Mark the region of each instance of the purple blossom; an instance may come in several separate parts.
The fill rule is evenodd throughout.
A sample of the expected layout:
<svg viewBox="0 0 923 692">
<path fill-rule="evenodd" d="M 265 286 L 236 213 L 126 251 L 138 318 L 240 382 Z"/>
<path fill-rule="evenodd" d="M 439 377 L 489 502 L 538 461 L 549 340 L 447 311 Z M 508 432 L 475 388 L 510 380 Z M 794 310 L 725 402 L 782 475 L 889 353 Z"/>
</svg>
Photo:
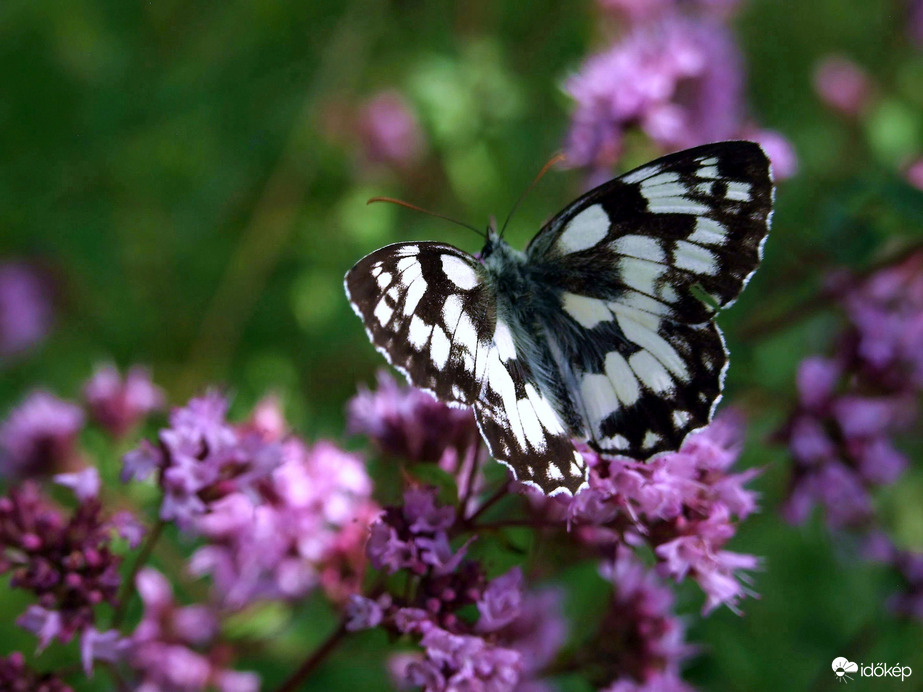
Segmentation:
<svg viewBox="0 0 923 692">
<path fill-rule="evenodd" d="M 86 675 L 92 678 L 93 670 L 93 662 L 99 660 L 111 663 L 119 662 L 124 656 L 131 643 L 116 630 L 109 630 L 102 632 L 97 631 L 94 627 L 87 627 L 81 637 L 81 661 Z"/>
<path fill-rule="evenodd" d="M 467 543 L 455 551 L 451 549 L 446 531 L 452 523 L 454 511 L 451 507 L 438 507 L 435 502 L 435 490 L 427 488 L 418 489 L 412 488 L 405 492 L 405 507 L 389 507 L 379 519 L 372 524 L 367 549 L 368 556 L 373 566 L 393 573 L 401 569 L 408 569 L 415 574 L 423 574 L 431 569 L 438 575 L 450 574 L 460 563 L 466 553 Z"/>
<path fill-rule="evenodd" d="M 606 51 L 590 58 L 579 72 L 567 81 L 565 88 L 577 105 L 565 150 L 570 164 L 607 170 L 620 158 L 624 131 L 636 123 L 659 145 L 665 148 L 681 148 L 712 141 L 733 138 L 742 128 L 743 105 L 742 98 L 743 77 L 739 52 L 728 30 L 718 22 L 671 15 L 662 21 L 634 26 L 622 40 Z"/>
<path fill-rule="evenodd" d="M 0 572 L 12 572 L 11 587 L 31 590 L 39 600 L 19 619 L 19 624 L 39 637 L 41 649 L 55 638 L 67 643 L 77 632 L 94 624 L 94 607 L 101 603 L 115 604 L 120 580 L 118 569 L 121 559 L 109 550 L 113 526 L 102 519 L 98 499 L 83 500 L 68 520 L 56 509 L 51 508 L 33 483 L 25 482 L 0 500 Z"/>
<path fill-rule="evenodd" d="M 73 692 L 73 688 L 66 684 L 55 675 L 50 673 L 40 673 L 34 670 L 26 664 L 23 654 L 19 652 L 14 652 L 6 657 L 0 657 L 0 689 L 10 692 Z"/>
<path fill-rule="evenodd" d="M 425 653 L 425 659 L 418 668 L 410 667 L 411 682 L 423 685 L 426 692 L 439 692 L 462 689 L 512 690 L 518 681 L 523 668 L 522 655 L 518 651 L 490 644 L 480 637 L 453 633 L 434 626 L 427 629 L 421 640 Z"/>
<path fill-rule="evenodd" d="M 83 426 L 84 416 L 79 407 L 42 390 L 35 390 L 19 406 L 12 411 L 0 427 L 0 477 L 21 479 L 44 475 L 67 468 L 75 459 L 77 437 Z"/>
<path fill-rule="evenodd" d="M 871 559 L 893 567 L 903 582 L 903 589 L 889 598 L 887 602 L 888 608 L 893 612 L 908 618 L 923 621 L 923 552 L 904 550 L 895 546 L 887 536 L 880 532 L 873 532 L 866 540 L 866 554 Z"/>
<path fill-rule="evenodd" d="M 130 369 L 123 380 L 116 368 L 111 365 L 104 365 L 97 368 L 94 374 L 84 386 L 84 395 L 91 416 L 115 437 L 122 437 L 153 411 L 164 408 L 164 393 L 152 383 L 149 372 L 145 369 L 137 366 Z"/>
<path fill-rule="evenodd" d="M 923 191 L 923 158 L 918 158 L 911 161 L 904 171 L 904 176 L 908 183 L 919 190 Z M 923 7 L 923 3 L 921 3 L 921 7 Z"/>
<path fill-rule="evenodd" d="M 906 468 L 907 460 L 894 443 L 893 437 L 911 424 L 916 411 L 915 400 L 923 381 L 923 350 L 915 334 L 923 329 L 923 255 L 915 255 L 852 286 L 844 277 L 837 282 L 846 289 L 843 301 L 851 323 L 841 336 L 835 358 L 808 357 L 800 366 L 797 377 L 799 405 L 778 437 L 788 445 L 795 462 L 788 497 L 783 512 L 788 521 L 803 522 L 817 503 L 824 508 L 828 523 L 834 528 L 865 526 L 873 518 L 872 491 L 878 486 L 894 483 Z"/>
<path fill-rule="evenodd" d="M 71 473 L 58 474 L 53 477 L 53 480 L 60 485 L 67 487 L 73 490 L 76 497 L 81 502 L 98 498 L 101 482 L 98 470 L 94 467 L 88 467 L 80 471 Z"/>
<path fill-rule="evenodd" d="M 923 48 L 923 0 L 911 0 L 908 15 L 908 34 L 912 42 L 919 48 Z"/>
<path fill-rule="evenodd" d="M 165 493 L 159 514 L 162 519 L 175 522 L 184 529 L 191 529 L 198 517 L 207 513 L 211 504 L 234 492 L 253 492 L 256 484 L 269 476 L 283 461 L 283 451 L 280 442 L 265 439 L 261 434 L 245 425 L 235 426 L 226 420 L 227 400 L 215 391 L 194 399 L 185 407 L 174 409 L 170 416 L 170 427 L 159 432 L 160 448 L 142 442 L 140 447 L 124 457 L 123 480 L 147 475 L 154 467 L 160 471 L 159 482 Z"/>
<path fill-rule="evenodd" d="M 136 584 L 144 605 L 144 613 L 141 621 L 132 635 L 125 654 L 125 662 L 140 678 L 140 689 L 186 690 L 196 692 L 216 687 L 229 692 L 256 692 L 259 688 L 259 678 L 256 674 L 227 670 L 226 654 L 214 644 L 218 629 L 217 615 L 212 609 L 199 605 L 180 607 L 175 604 L 169 582 L 153 568 L 144 568 L 138 574 Z"/>
<path fill-rule="evenodd" d="M 522 592 L 523 580 L 521 571 L 517 566 L 505 574 L 492 580 L 488 585 L 477 604 L 480 615 L 478 623 L 478 629 L 483 632 L 491 632 L 502 629 L 508 625 L 520 615 L 523 596 Z"/>
<path fill-rule="evenodd" d="M 0 262 L 0 364 L 6 358 L 23 352 L 33 347 L 45 338 L 51 326 L 53 312 L 48 287 L 35 271 L 26 264 L 17 262 Z"/>
<path fill-rule="evenodd" d="M 357 395 L 350 401 L 348 409 L 348 429 L 350 433 L 367 435 L 381 452 L 413 461 L 440 462 L 448 454 L 454 463 L 461 457 L 464 451 L 480 439 L 471 409 L 452 408 L 419 389 L 400 385 L 388 372 L 378 371 L 378 387 L 374 392 L 362 387 Z"/>
<path fill-rule="evenodd" d="M 193 554 L 190 569 L 197 574 L 210 574 L 225 605 L 237 608 L 261 598 L 298 598 L 319 585 L 336 601 L 344 600 L 357 589 L 364 567 L 364 546 L 368 524 L 377 511 L 370 501 L 371 482 L 359 457 L 345 452 L 330 443 L 322 442 L 309 449 L 297 438 L 292 437 L 281 443 L 282 463 L 256 487 L 247 492 L 233 492 L 211 503 L 209 512 L 196 519 L 191 528 L 209 539 L 209 544 Z"/>
<path fill-rule="evenodd" d="M 662 572 L 678 580 L 688 577 L 695 579 L 706 593 L 705 614 L 723 603 L 736 611 L 738 599 L 750 592 L 739 584 L 737 572 L 757 567 L 757 557 L 725 551 L 724 546 L 736 532 L 735 520 L 743 520 L 757 509 L 757 494 L 743 486 L 759 472 L 753 469 L 738 473 L 729 472 L 741 451 L 743 423 L 739 415 L 730 410 L 716 418 L 708 427 L 690 437 L 678 452 L 661 456 L 646 464 L 625 459 L 605 463 L 588 453 L 591 463 L 590 488 L 556 506 L 566 508 L 566 517 L 583 540 L 603 546 L 648 543 L 660 559 Z"/>
<path fill-rule="evenodd" d="M 868 107 L 872 92 L 872 84 L 865 70 L 846 57 L 835 55 L 828 55 L 816 65 L 813 76 L 815 90 L 822 101 L 830 107 L 847 116 L 855 117 Z"/>
<path fill-rule="evenodd" d="M 372 163 L 393 165 L 399 167 L 407 167 L 419 159 L 425 148 L 425 139 L 414 111 L 403 96 L 397 90 L 388 90 L 378 93 L 363 105 L 360 112 L 358 126 L 366 160 Z"/>
<path fill-rule="evenodd" d="M 629 549 L 623 546 L 617 550 L 615 559 L 604 566 L 603 575 L 614 587 L 612 600 L 592 648 L 594 659 L 603 667 L 614 686 L 605 689 L 659 689 L 651 686 L 654 680 L 679 680 L 679 665 L 695 650 L 685 642 L 683 625 L 672 612 L 674 594 L 637 560 Z"/>
<path fill-rule="evenodd" d="M 352 594 L 347 602 L 346 613 L 347 618 L 345 627 L 349 631 L 356 631 L 376 627 L 381 623 L 384 617 L 384 607 L 390 604 L 390 598 L 386 598 L 384 603 L 356 594 Z"/>
</svg>

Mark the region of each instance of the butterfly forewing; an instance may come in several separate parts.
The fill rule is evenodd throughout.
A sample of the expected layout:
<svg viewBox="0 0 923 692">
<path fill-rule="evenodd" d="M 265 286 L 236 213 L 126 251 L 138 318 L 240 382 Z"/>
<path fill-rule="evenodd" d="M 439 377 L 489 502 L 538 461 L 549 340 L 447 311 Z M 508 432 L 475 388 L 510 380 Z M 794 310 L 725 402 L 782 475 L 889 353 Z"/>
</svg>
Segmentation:
<svg viewBox="0 0 923 692">
<path fill-rule="evenodd" d="M 488 355 L 481 394 L 474 407 L 479 427 L 494 457 L 509 466 L 517 480 L 538 487 L 549 496 L 564 492 L 573 494 L 586 484 L 586 466 L 582 456 L 575 450 L 568 430 L 555 406 L 543 392 L 526 359 L 520 358 L 509 328 L 502 320 L 498 320 L 496 333 Z"/>
<path fill-rule="evenodd" d="M 345 285 L 351 304 L 364 323 L 370 339 L 389 362 L 404 373 L 412 384 L 450 403 L 472 405 L 479 395 L 489 347 L 494 334 L 495 302 L 482 281 L 482 269 L 473 257 L 449 245 L 424 242 L 389 245 L 369 255 L 356 264 L 346 275 Z"/>
<path fill-rule="evenodd" d="M 696 324 L 712 318 L 715 307 L 725 307 L 734 301 L 759 263 L 762 245 L 767 235 L 772 202 L 772 188 L 768 160 L 758 145 L 750 142 L 725 142 L 698 147 L 666 156 L 592 190 L 565 209 L 540 231 L 527 248 L 530 261 L 551 268 L 549 279 L 576 293 L 610 299 L 621 294 L 670 320 Z"/>
</svg>

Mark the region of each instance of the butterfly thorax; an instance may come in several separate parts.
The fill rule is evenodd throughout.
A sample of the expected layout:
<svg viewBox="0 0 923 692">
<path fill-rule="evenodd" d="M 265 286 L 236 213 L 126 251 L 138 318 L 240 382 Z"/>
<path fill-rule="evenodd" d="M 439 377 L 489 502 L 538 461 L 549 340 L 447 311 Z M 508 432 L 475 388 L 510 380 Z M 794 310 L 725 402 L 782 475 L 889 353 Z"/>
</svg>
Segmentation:
<svg viewBox="0 0 923 692">
<path fill-rule="evenodd" d="M 575 435 L 580 433 L 580 420 L 573 415 L 574 405 L 567 393 L 567 373 L 562 372 L 560 354 L 555 352 L 556 344 L 550 333 L 549 316 L 560 312 L 560 293 L 541 277 L 544 267 L 530 261 L 527 254 L 512 247 L 491 230 L 480 257 L 486 273 L 486 281 L 496 298 L 497 318 L 508 326 L 521 359 L 529 363 L 533 375 L 539 382 L 553 407 Z"/>
</svg>

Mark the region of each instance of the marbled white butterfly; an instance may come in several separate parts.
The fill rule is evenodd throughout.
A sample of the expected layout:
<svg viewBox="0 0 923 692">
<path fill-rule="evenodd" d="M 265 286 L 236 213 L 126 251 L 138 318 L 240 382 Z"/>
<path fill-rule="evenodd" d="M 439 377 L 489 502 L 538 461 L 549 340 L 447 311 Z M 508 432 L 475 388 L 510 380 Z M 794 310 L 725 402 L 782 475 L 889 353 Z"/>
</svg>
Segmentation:
<svg viewBox="0 0 923 692">
<path fill-rule="evenodd" d="M 710 421 L 721 394 L 728 358 L 721 332 L 713 320 L 716 310 L 732 304 L 756 269 L 769 227 L 773 194 L 769 162 L 757 143 L 740 141 L 711 144 L 668 155 L 603 184 L 576 200 L 545 225 L 522 252 L 507 245 L 492 225 L 479 258 L 447 244 L 432 242 L 397 243 L 380 249 L 358 262 L 345 276 L 346 291 L 376 348 L 414 384 L 450 404 L 473 407 L 480 430 L 493 456 L 511 469 L 515 477 L 550 494 L 575 493 L 587 484 L 587 466 L 571 441 L 578 438 L 602 455 L 644 459 L 679 448 L 686 436 Z"/>
</svg>

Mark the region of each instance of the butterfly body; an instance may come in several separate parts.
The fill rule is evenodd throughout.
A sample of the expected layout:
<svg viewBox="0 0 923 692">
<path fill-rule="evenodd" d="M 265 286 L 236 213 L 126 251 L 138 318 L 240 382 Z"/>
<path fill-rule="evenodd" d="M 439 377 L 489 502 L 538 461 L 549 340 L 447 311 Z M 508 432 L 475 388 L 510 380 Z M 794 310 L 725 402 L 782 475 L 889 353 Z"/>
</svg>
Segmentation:
<svg viewBox="0 0 923 692">
<path fill-rule="evenodd" d="M 757 266 L 767 232 L 773 194 L 767 159 L 757 145 L 745 141 L 707 145 L 665 157 L 594 189 L 564 209 L 539 231 L 524 251 L 515 250 L 491 229 L 478 258 L 441 243 L 401 243 L 383 248 L 358 262 L 346 276 L 346 291 L 372 342 L 413 383 L 452 405 L 471 406 L 493 456 L 510 467 L 517 478 L 550 494 L 575 492 L 586 485 L 586 465 L 572 440 L 582 440 L 603 457 L 622 456 L 644 459 L 678 448 L 686 436 L 709 422 L 720 397 L 727 361 L 723 338 L 713 319 L 716 309 L 732 303 Z"/>
</svg>

